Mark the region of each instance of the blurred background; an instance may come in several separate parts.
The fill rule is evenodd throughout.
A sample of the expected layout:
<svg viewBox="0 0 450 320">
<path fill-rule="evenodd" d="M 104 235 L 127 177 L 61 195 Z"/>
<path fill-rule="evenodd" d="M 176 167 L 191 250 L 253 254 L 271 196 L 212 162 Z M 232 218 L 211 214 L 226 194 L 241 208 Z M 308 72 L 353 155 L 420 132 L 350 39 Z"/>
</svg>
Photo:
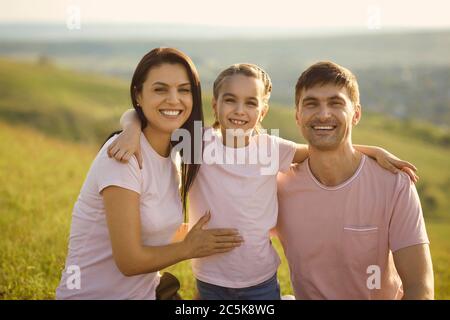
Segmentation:
<svg viewBox="0 0 450 320">
<path fill-rule="evenodd" d="M 331 60 L 352 70 L 358 78 L 363 108 L 363 119 L 354 132 L 354 142 L 381 146 L 418 167 L 420 179 L 417 185 L 429 233 L 435 273 L 436 298 L 450 298 L 450 97 L 450 4 L 444 0 L 412 1 L 357 0 L 327 1 L 280 0 L 238 1 L 174 0 L 169 2 L 130 0 L 123 2 L 76 0 L 0 1 L 0 299 L 52 299 L 62 271 L 66 254 L 72 209 L 91 162 L 108 134 L 117 129 L 120 115 L 130 107 L 129 86 L 132 73 L 142 56 L 154 47 L 167 46 L 179 48 L 192 58 L 201 75 L 205 114 L 209 124 L 212 119 L 211 105 L 212 84 L 218 73 L 232 63 L 243 62 L 256 63 L 268 71 L 273 81 L 273 92 L 268 116 L 263 123 L 266 128 L 279 128 L 282 137 L 302 142 L 294 121 L 294 87 L 299 74 L 311 64 L 320 60 Z M 196 293 L 189 262 L 185 262 L 169 269 L 182 280 L 182 296 L 192 298 Z M 279 242 L 274 242 L 283 261 L 279 274 L 283 294 L 292 293 L 287 265 Z"/>
</svg>

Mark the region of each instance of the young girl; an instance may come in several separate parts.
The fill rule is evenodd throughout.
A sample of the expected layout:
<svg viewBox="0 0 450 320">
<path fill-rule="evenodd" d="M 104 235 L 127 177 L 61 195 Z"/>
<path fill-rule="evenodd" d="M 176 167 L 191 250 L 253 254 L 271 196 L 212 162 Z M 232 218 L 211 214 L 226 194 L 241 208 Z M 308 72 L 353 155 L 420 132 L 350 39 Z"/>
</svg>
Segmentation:
<svg viewBox="0 0 450 320">
<path fill-rule="evenodd" d="M 171 147 L 170 138 L 173 131 L 181 127 L 192 131 L 194 120 L 203 121 L 200 86 L 197 72 L 190 58 L 178 50 L 169 48 L 157 48 L 145 55 L 136 68 L 131 83 L 131 99 L 142 126 L 142 132 L 139 136 L 139 143 L 142 154 L 143 169 L 139 170 L 138 163 L 133 159 L 125 166 L 107 157 L 107 149 L 112 139 L 107 141 L 93 162 L 74 208 L 70 236 L 69 251 L 61 281 L 56 293 L 57 299 L 155 299 L 155 290 L 159 282 L 157 271 L 185 259 L 227 252 L 238 246 L 241 241 L 235 229 L 201 229 L 210 220 L 210 214 L 204 215 L 181 242 L 170 242 L 183 220 L 182 202 L 180 201 L 178 173 L 169 155 Z M 186 193 L 198 169 L 195 165 L 182 164 L 182 194 Z"/>
<path fill-rule="evenodd" d="M 308 154 L 307 147 L 270 135 L 257 133 L 260 124 L 268 110 L 268 102 L 272 87 L 270 77 L 258 66 L 250 64 L 236 64 L 221 72 L 214 83 L 212 103 L 216 119 L 214 128 L 205 129 L 204 136 L 203 162 L 189 193 L 189 224 L 191 229 L 205 210 L 211 210 L 210 227 L 224 227 L 237 228 L 245 241 L 239 248 L 223 254 L 192 260 L 192 265 L 201 299 L 280 299 L 280 291 L 276 274 L 280 260 L 270 241 L 270 231 L 276 224 L 278 211 L 276 176 L 277 172 L 287 170 L 291 164 L 305 160 Z M 111 147 L 111 155 L 121 159 L 117 154 L 126 150 L 131 154 L 136 151 L 135 142 L 139 129 L 133 115 L 129 113 L 123 117 L 124 133 Z M 393 164 L 400 168 L 413 166 L 396 158 L 380 148 L 358 146 L 357 149 L 377 159 L 379 163 L 391 169 Z M 250 161 L 255 152 L 265 148 L 270 159 L 275 163 L 275 170 L 264 171 L 267 167 L 267 163 Z M 412 178 L 416 178 L 414 173 L 410 171 Z M 239 162 L 235 159 L 245 159 Z"/>
</svg>

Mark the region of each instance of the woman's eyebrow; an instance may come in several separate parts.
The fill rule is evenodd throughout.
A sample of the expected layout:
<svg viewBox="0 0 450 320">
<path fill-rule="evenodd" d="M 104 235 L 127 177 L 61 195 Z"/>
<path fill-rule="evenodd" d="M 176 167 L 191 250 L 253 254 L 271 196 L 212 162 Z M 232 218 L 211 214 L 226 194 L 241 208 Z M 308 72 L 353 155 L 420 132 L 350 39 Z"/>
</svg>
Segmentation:
<svg viewBox="0 0 450 320">
<path fill-rule="evenodd" d="M 169 85 L 165 83 L 160 81 L 157 81 L 151 84 L 154 86 L 156 85 L 165 86 L 169 86 Z M 190 83 L 188 82 L 180 84 L 179 83 L 178 87 L 185 86 L 189 85 L 190 87 Z"/>
</svg>

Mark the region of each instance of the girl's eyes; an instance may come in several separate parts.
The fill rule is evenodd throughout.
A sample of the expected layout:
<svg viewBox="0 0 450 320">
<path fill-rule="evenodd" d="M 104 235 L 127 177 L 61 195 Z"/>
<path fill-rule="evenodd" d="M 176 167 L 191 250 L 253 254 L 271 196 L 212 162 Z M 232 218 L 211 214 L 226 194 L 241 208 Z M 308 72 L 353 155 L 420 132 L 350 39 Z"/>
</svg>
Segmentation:
<svg viewBox="0 0 450 320">
<path fill-rule="evenodd" d="M 236 101 L 233 99 L 225 99 L 224 101 L 227 103 L 233 103 Z"/>
<path fill-rule="evenodd" d="M 190 93 L 191 91 L 192 90 L 185 88 L 181 88 L 183 89 L 179 89 L 179 92 L 184 93 Z"/>
</svg>

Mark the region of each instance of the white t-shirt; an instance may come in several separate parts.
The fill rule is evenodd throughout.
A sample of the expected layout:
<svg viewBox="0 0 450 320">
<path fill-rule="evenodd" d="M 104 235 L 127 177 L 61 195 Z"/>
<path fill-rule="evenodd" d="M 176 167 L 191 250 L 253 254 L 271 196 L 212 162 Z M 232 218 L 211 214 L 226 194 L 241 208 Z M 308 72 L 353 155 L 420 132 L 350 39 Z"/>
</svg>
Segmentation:
<svg viewBox="0 0 450 320">
<path fill-rule="evenodd" d="M 170 157 L 164 158 L 155 152 L 142 133 L 140 139 L 143 161 L 143 170 L 140 169 L 134 157 L 125 165 L 107 156 L 107 147 L 115 138 L 110 139 L 102 148 L 95 159 L 89 171 L 73 211 L 68 253 L 60 284 L 56 292 L 57 299 L 155 299 L 155 290 L 159 282 L 158 273 L 151 273 L 127 277 L 122 274 L 117 267 L 112 255 L 112 250 L 102 197 L 99 193 L 108 186 L 117 186 L 134 191 L 140 194 L 140 209 L 142 244 L 146 246 L 158 246 L 168 244 L 183 220 L 181 200 L 179 194 L 179 179 L 177 170 Z M 74 288 L 73 271 L 73 266 L 80 269 L 80 289 Z"/>
<path fill-rule="evenodd" d="M 206 129 L 205 134 L 205 145 L 203 151 L 203 163 L 189 193 L 189 200 L 190 228 L 207 210 L 211 209 L 211 219 L 206 228 L 237 228 L 245 241 L 241 246 L 229 252 L 192 260 L 193 272 L 199 280 L 216 285 L 232 288 L 242 288 L 252 286 L 265 281 L 274 275 L 279 265 L 280 260 L 270 241 L 269 230 L 276 225 L 278 208 L 277 199 L 277 172 L 288 170 L 292 162 L 295 151 L 295 143 L 274 136 L 263 134 L 252 136 L 249 146 L 242 148 L 231 148 L 224 146 L 220 134 L 212 129 Z M 255 152 L 268 155 L 267 159 L 259 157 L 254 161 Z M 215 159 L 222 159 L 224 163 L 213 163 Z M 245 160 L 236 165 L 237 159 Z M 272 159 L 271 163 L 266 162 L 268 158 Z"/>
</svg>

